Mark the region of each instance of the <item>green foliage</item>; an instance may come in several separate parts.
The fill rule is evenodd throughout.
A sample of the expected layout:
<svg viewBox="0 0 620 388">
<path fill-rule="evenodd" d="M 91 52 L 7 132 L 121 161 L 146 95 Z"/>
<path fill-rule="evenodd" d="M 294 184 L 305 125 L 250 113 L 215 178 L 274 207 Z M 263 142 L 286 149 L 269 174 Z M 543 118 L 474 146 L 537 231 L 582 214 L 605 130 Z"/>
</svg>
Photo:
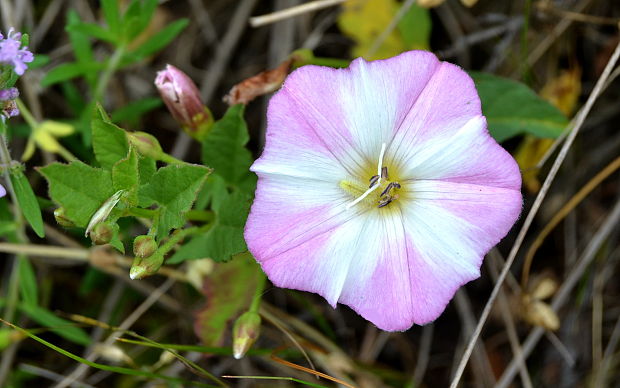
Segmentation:
<svg viewBox="0 0 620 388">
<path fill-rule="evenodd" d="M 151 178 L 148 184 L 141 188 L 140 193 L 140 205 L 145 206 L 149 206 L 155 204 L 159 205 L 158 228 L 158 237 L 163 237 L 172 229 L 179 228 L 185 224 L 184 213 L 188 211 L 196 199 L 198 192 L 201 188 L 210 171 L 207 167 L 197 165 L 181 164 L 167 166 L 159 169 Z"/>
<path fill-rule="evenodd" d="M 249 168 L 253 160 L 251 153 L 244 147 L 249 140 L 249 136 L 246 123 L 243 117 L 244 109 L 244 105 L 239 104 L 232 107 L 227 111 L 223 118 L 215 123 L 203 142 L 202 149 L 202 159 L 204 164 L 213 168 L 215 174 L 223 178 L 230 184 L 236 186 L 245 186 L 247 182 L 254 175 L 249 172 Z"/>
<path fill-rule="evenodd" d="M 207 304 L 198 314 L 196 325 L 199 337 L 205 346 L 222 346 L 229 326 L 236 317 L 249 308 L 260 274 L 260 268 L 249 252 L 235 256 L 229 263 L 218 264 L 205 282 L 205 292 L 207 296 Z"/>
<path fill-rule="evenodd" d="M 189 259 L 198 259 L 208 257 L 218 262 L 229 260 L 231 256 L 247 250 L 243 235 L 244 227 L 249 211 L 249 198 L 245 195 L 239 192 L 230 194 L 226 192 L 213 203 L 212 208 L 216 216 L 210 228 L 206 233 L 198 235 L 186 244 L 181 247 L 169 261 L 169 263 L 177 263 Z"/>
<path fill-rule="evenodd" d="M 474 80 L 482 102 L 482 110 L 487 119 L 489 131 L 494 138 L 499 142 L 519 134 L 528 133 L 537 137 L 546 138 L 555 138 L 559 136 L 567 125 L 568 121 L 560 111 L 548 102 L 536 95 L 533 91 L 523 84 L 515 81 L 485 73 L 472 72 L 470 74 Z"/>
<path fill-rule="evenodd" d="M 35 195 L 25 175 L 19 170 L 15 170 L 11 172 L 10 177 L 19 207 L 25 219 L 28 221 L 32 228 L 39 237 L 44 237 L 45 233 L 40 207 Z"/>
<path fill-rule="evenodd" d="M 111 171 L 89 166 L 79 161 L 68 164 L 54 163 L 38 169 L 49 182 L 49 193 L 52 200 L 65 209 L 67 218 L 80 227 L 86 227 L 91 217 L 114 192 Z"/>
<path fill-rule="evenodd" d="M 38 289 L 36 277 L 34 269 L 28 259 L 24 257 L 18 257 L 17 266 L 18 264 L 19 283 L 21 299 L 25 304 L 32 305 L 38 305 Z"/>
<path fill-rule="evenodd" d="M 29 304 L 25 303 L 18 306 L 20 310 L 34 321 L 48 328 L 53 332 L 62 337 L 74 343 L 86 346 L 90 344 L 91 341 L 89 336 L 82 329 L 75 327 L 73 323 L 57 316 L 48 310 L 33 304 Z"/>
<path fill-rule="evenodd" d="M 113 167 L 116 162 L 126 157 L 129 149 L 129 144 L 126 137 L 125 131 L 111 122 L 101 106 L 97 105 L 91 125 L 93 146 L 96 159 L 102 167 L 109 169 Z"/>
</svg>

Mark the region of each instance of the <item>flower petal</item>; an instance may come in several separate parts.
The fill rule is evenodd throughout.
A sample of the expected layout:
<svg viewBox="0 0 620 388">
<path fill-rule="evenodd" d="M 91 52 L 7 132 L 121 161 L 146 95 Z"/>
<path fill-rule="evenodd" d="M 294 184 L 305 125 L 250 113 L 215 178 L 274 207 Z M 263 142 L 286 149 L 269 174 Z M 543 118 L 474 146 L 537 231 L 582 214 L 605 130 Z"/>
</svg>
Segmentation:
<svg viewBox="0 0 620 388">
<path fill-rule="evenodd" d="M 486 122 L 484 116 L 475 116 L 466 122 L 461 128 L 449 134 L 431 136 L 423 143 L 416 145 L 416 150 L 402 151 L 401 163 L 402 175 L 408 177 L 414 181 L 418 179 L 429 179 L 474 184 L 479 184 L 484 186 L 501 187 L 517 190 L 521 188 L 521 177 L 518 166 L 510 154 L 500 146 L 491 138 L 486 129 Z"/>
<path fill-rule="evenodd" d="M 432 180 L 414 182 L 415 198 L 410 206 L 403 206 L 404 220 L 409 242 L 414 248 L 409 263 L 411 271 L 412 298 L 415 302 L 412 306 L 413 321 L 418 324 L 424 324 L 437 318 L 460 286 L 478 277 L 480 265 L 485 254 L 504 237 L 518 217 L 521 209 L 521 194 L 518 190 Z"/>
</svg>

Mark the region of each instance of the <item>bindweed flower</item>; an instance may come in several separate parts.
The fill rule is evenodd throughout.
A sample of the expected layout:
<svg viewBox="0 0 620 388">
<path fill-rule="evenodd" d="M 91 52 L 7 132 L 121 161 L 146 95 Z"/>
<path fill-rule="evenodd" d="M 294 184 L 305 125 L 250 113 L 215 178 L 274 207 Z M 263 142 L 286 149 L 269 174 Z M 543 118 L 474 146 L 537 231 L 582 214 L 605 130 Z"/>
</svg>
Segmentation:
<svg viewBox="0 0 620 388">
<path fill-rule="evenodd" d="M 15 32 L 13 28 L 11 28 L 8 33 L 6 39 L 0 32 L 0 65 L 4 64 L 7 65 L 12 66 L 16 74 L 22 76 L 27 68 L 26 63 L 32 62 L 34 58 L 33 54 L 25 47 L 21 48 L 21 33 Z"/>
<path fill-rule="evenodd" d="M 199 90 L 190 78 L 180 70 L 171 65 L 167 65 L 165 70 L 158 72 L 156 77 L 155 84 L 164 102 L 175 119 L 189 135 L 200 141 L 204 138 L 210 129 L 213 123 L 213 116 L 207 107 L 201 102 Z"/>
<path fill-rule="evenodd" d="M 345 70 L 306 65 L 293 72 L 270 101 L 265 150 L 251 168 L 259 177 L 255 199 L 245 229 L 246 244 L 271 281 L 277 286 L 319 293 L 333 306 L 342 302 L 383 330 L 405 330 L 413 324 L 424 324 L 437 319 L 460 286 L 480 276 L 480 267 L 484 254 L 504 237 L 518 217 L 522 204 L 520 171 L 513 158 L 489 136 L 473 80 L 457 66 L 439 61 L 431 52 L 411 51 L 389 59 L 370 62 L 358 58 Z"/>
</svg>

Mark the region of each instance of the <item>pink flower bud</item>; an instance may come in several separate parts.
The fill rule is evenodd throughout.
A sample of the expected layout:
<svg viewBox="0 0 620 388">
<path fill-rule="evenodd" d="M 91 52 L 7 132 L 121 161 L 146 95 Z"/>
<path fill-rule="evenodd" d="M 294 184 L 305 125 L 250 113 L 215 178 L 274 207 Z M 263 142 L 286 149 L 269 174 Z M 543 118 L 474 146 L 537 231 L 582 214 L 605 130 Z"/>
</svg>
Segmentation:
<svg viewBox="0 0 620 388">
<path fill-rule="evenodd" d="M 165 70 L 158 72 L 155 82 L 155 84 L 164 102 L 173 116 L 182 126 L 185 131 L 191 136 L 199 141 L 203 139 L 213 124 L 213 118 L 211 113 L 208 108 L 204 106 L 200 98 L 199 90 L 190 78 L 184 73 L 172 65 L 167 65 Z"/>
</svg>

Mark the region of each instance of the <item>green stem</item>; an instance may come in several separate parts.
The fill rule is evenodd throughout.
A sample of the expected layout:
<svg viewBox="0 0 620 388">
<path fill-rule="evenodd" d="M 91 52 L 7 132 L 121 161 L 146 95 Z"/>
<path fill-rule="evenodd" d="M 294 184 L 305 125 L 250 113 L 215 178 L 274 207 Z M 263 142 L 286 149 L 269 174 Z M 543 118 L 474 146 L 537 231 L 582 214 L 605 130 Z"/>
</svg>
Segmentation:
<svg viewBox="0 0 620 388">
<path fill-rule="evenodd" d="M 30 112 L 26 105 L 23 102 L 20 98 L 18 98 L 15 100 L 20 111 L 21 116 L 23 117 L 27 124 L 31 127 L 32 131 L 35 131 L 36 129 L 39 125 L 39 123 Z"/>
<path fill-rule="evenodd" d="M 205 232 L 212 227 L 212 224 L 207 224 L 199 227 L 191 227 L 183 229 L 180 229 L 174 232 L 167 241 L 158 248 L 157 253 L 164 256 L 177 245 L 180 241 L 189 236 Z"/>
<path fill-rule="evenodd" d="M 264 273 L 259 269 L 258 270 L 259 274 L 258 275 L 259 277 L 257 281 L 257 285 L 249 310 L 251 312 L 258 313 L 264 292 L 265 287 L 266 283 L 266 277 Z"/>
<path fill-rule="evenodd" d="M 136 217 L 143 218 L 153 219 L 158 215 L 158 211 L 151 209 L 146 209 L 134 207 L 133 208 L 129 208 L 125 210 L 125 214 L 128 215 Z"/>
<path fill-rule="evenodd" d="M 166 163 L 171 164 L 184 164 L 185 162 L 174 157 L 166 153 L 162 152 L 160 156 L 159 155 L 159 160 Z"/>
<path fill-rule="evenodd" d="M 99 79 L 99 82 L 97 83 L 93 97 L 93 101 L 100 101 L 102 97 L 113 74 L 117 69 L 125 52 L 125 46 L 126 45 L 122 44 L 117 47 L 115 51 L 108 61 L 107 65 Z"/>
</svg>

